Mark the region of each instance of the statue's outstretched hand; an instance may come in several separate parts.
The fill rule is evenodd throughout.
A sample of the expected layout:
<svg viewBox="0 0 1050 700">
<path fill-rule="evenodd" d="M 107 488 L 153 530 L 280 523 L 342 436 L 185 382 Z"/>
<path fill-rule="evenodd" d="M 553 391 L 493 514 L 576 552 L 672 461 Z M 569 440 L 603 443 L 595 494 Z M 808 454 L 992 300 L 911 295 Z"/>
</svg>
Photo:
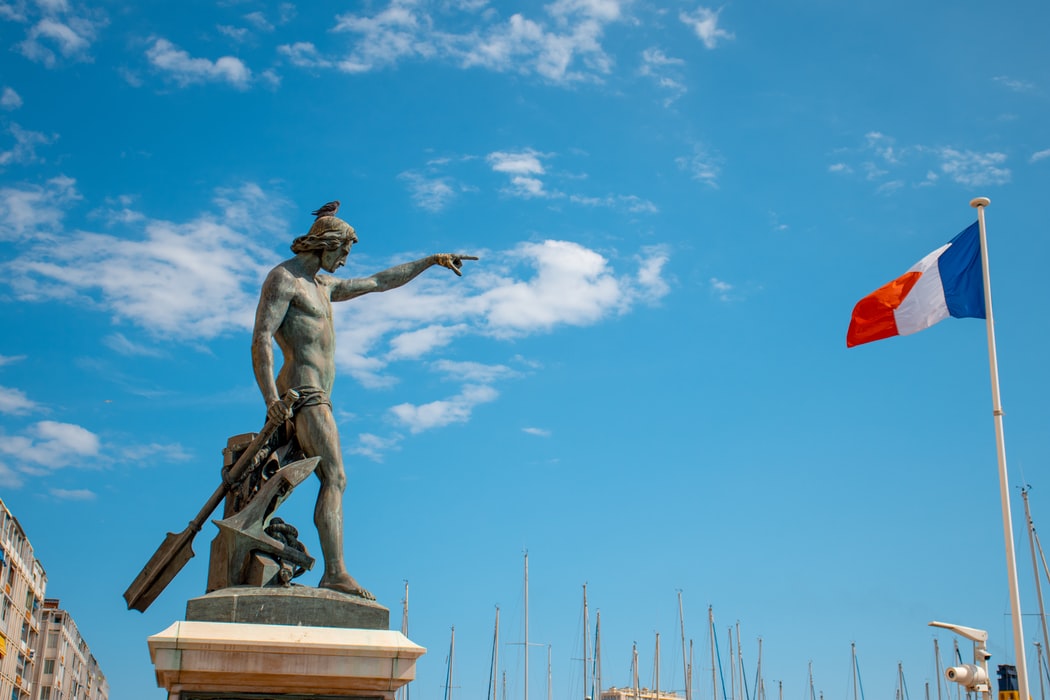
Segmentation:
<svg viewBox="0 0 1050 700">
<path fill-rule="evenodd" d="M 462 276 L 461 269 L 464 260 L 478 260 L 479 258 L 475 256 L 452 254 L 443 253 L 435 255 L 435 264 L 451 269 L 458 276 Z"/>
</svg>

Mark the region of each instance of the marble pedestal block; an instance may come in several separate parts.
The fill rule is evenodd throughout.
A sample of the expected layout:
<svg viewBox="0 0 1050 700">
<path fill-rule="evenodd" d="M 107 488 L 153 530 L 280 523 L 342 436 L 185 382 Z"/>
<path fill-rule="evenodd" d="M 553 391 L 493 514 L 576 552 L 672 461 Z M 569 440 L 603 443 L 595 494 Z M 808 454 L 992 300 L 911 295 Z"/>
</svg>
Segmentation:
<svg viewBox="0 0 1050 700">
<path fill-rule="evenodd" d="M 397 631 L 265 624 L 188 621 L 180 621 L 148 639 L 148 643 L 159 686 L 167 689 L 169 700 L 333 700 L 356 699 L 393 700 L 397 690 L 415 678 L 415 662 L 426 650 Z"/>
</svg>

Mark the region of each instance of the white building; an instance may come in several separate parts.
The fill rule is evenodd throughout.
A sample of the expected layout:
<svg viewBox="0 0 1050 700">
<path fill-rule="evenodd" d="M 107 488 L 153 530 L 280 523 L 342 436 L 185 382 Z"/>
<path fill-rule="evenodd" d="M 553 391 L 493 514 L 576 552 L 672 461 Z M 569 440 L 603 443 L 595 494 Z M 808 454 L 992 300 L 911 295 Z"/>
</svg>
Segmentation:
<svg viewBox="0 0 1050 700">
<path fill-rule="evenodd" d="M 32 700 L 37 697 L 33 683 L 39 665 L 36 660 L 43 601 L 47 580 L 43 567 L 34 555 L 32 547 L 18 521 L 0 499 L 0 697 L 4 700 Z"/>
<path fill-rule="evenodd" d="M 41 643 L 36 655 L 38 674 L 34 682 L 39 694 L 33 696 L 35 700 L 107 700 L 109 688 L 105 677 L 68 611 L 62 609 L 58 599 L 45 599 L 41 624 Z"/>
</svg>

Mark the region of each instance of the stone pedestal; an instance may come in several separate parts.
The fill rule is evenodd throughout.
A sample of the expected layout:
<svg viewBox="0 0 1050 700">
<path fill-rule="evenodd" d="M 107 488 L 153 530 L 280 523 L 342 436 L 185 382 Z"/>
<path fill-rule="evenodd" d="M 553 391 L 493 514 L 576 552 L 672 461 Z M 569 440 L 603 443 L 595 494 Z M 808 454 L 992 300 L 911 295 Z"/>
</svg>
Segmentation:
<svg viewBox="0 0 1050 700">
<path fill-rule="evenodd" d="M 389 629 L 389 610 L 376 602 L 326 589 L 295 585 L 287 587 L 256 587 L 248 586 L 225 588 L 188 600 L 186 610 L 187 621 L 248 623 L 385 630 Z"/>
<path fill-rule="evenodd" d="M 426 652 L 398 631 L 226 622 L 179 621 L 147 641 L 159 685 L 167 690 L 169 700 L 237 700 L 250 698 L 261 700 L 334 700 L 359 699 L 393 700 L 397 690 L 415 678 L 415 661 Z"/>
</svg>

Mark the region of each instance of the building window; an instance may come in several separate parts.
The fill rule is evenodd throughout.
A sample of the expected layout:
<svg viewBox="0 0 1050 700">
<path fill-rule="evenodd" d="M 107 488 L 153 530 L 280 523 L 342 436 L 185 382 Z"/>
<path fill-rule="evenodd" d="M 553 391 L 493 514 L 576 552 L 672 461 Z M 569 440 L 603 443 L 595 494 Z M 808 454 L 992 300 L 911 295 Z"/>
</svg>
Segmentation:
<svg viewBox="0 0 1050 700">
<path fill-rule="evenodd" d="M 40 700 L 51 700 L 51 687 L 42 687 L 40 694 Z"/>
<path fill-rule="evenodd" d="M 47 648 L 52 649 L 57 648 L 58 644 L 58 631 L 49 631 L 47 638 Z"/>
<path fill-rule="evenodd" d="M 54 670 L 55 659 L 45 659 L 43 666 L 43 675 L 49 675 L 53 674 Z"/>
</svg>

